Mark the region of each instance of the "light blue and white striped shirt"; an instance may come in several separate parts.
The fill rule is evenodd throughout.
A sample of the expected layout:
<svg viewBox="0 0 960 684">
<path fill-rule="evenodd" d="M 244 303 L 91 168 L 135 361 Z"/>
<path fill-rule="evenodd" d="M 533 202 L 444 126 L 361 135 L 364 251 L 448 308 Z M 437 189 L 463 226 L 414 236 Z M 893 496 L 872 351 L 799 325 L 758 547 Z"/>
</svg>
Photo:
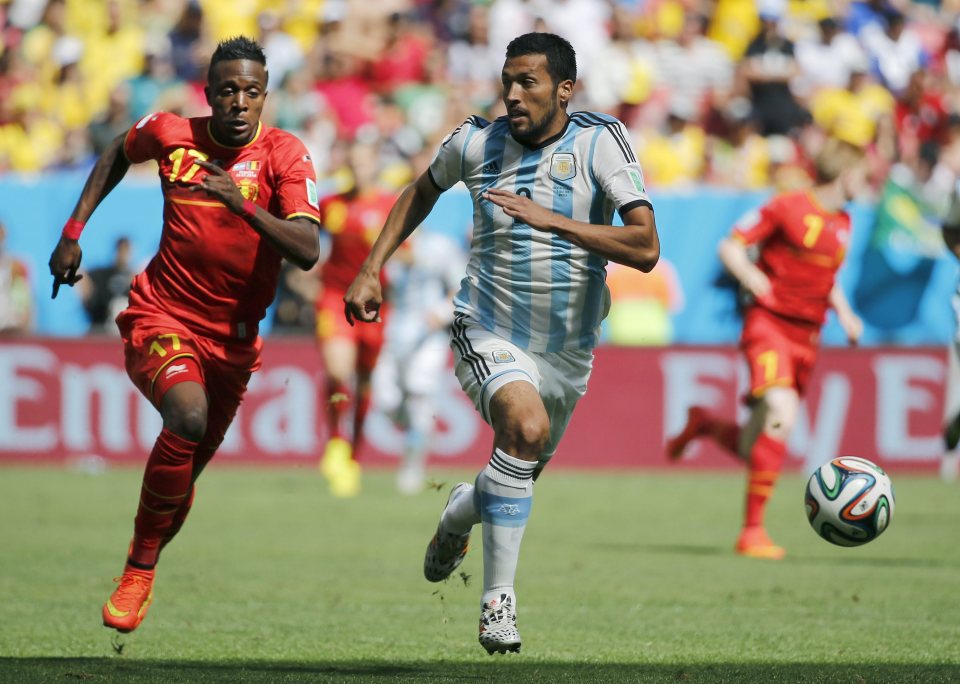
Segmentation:
<svg viewBox="0 0 960 684">
<path fill-rule="evenodd" d="M 534 148 L 522 145 L 511 136 L 506 116 L 490 123 L 474 115 L 446 138 L 429 169 L 430 177 L 439 190 L 446 190 L 463 180 L 473 198 L 474 230 L 468 267 L 455 301 L 456 308 L 487 329 L 529 351 L 544 352 L 594 348 L 598 340 L 599 326 L 609 309 L 609 292 L 605 283 L 607 261 L 554 234 L 535 229 L 506 215 L 500 207 L 480 196 L 491 187 L 517 192 L 561 215 L 580 221 L 600 225 L 611 225 L 615 210 L 622 214 L 639 205 L 651 206 L 626 128 L 612 116 L 592 112 L 574 112 L 562 133 Z"/>
</svg>

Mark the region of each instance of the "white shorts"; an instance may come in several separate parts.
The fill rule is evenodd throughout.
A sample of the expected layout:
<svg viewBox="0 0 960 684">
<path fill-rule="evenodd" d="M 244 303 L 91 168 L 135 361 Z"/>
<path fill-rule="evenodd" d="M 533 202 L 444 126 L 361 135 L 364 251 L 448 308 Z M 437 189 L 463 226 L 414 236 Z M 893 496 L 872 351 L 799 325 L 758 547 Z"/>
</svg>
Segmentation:
<svg viewBox="0 0 960 684">
<path fill-rule="evenodd" d="M 550 421 L 550 438 L 540 459 L 543 464 L 552 457 L 567 426 L 577 402 L 585 393 L 592 368 L 593 354 L 591 350 L 573 350 L 558 352 L 536 352 L 524 350 L 480 326 L 459 311 L 452 327 L 451 347 L 454 353 L 455 371 L 461 386 L 486 422 L 491 425 L 489 410 L 490 400 L 498 390 L 508 383 L 520 380 L 528 382 L 536 388 L 543 402 Z"/>
</svg>

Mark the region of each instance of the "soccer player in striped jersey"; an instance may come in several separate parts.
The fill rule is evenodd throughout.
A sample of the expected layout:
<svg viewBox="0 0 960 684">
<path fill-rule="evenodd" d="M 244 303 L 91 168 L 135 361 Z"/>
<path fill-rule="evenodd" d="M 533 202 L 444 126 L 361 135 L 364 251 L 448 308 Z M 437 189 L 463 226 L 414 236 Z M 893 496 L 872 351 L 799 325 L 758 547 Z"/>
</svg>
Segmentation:
<svg viewBox="0 0 960 684">
<path fill-rule="evenodd" d="M 787 443 L 817 355 L 820 329 L 828 309 L 833 308 L 851 344 L 858 341 L 864 326 L 850 306 L 835 277 L 843 261 L 850 236 L 850 217 L 843 208 L 864 188 L 867 169 L 861 149 L 831 138 L 817 158 L 818 185 L 811 190 L 777 195 L 759 210 L 745 216 L 720 245 L 720 260 L 754 300 L 745 313 L 740 345 L 750 367 L 750 420 L 743 426 L 715 417 L 699 406 L 690 408 L 685 429 L 666 443 L 669 458 L 679 459 L 692 439 L 709 438 L 749 466 L 744 525 L 735 546 L 736 553 L 750 557 L 779 560 L 785 556 L 785 550 L 771 541 L 764 527 L 764 511 L 785 460 Z M 749 258 L 747 248 L 754 244 L 760 249 L 756 264 Z"/>
<path fill-rule="evenodd" d="M 344 298 L 347 320 L 376 321 L 382 298 L 378 273 L 392 253 L 428 214 L 442 192 L 463 181 L 474 204 L 474 230 L 466 276 L 456 297 L 452 340 L 457 378 L 495 434 L 491 457 L 474 482 L 454 486 L 424 559 L 425 578 L 434 582 L 447 578 L 464 558 L 473 524 L 482 523 L 484 572 L 479 641 L 489 653 L 520 650 L 514 583 L 519 549 L 532 501 L 534 479 L 555 451 L 577 401 L 586 390 L 600 323 L 610 305 L 604 270 L 608 259 L 648 272 L 658 261 L 660 248 L 652 209 L 627 131 L 617 119 L 603 114 L 566 111 L 576 82 L 576 56 L 568 41 L 547 32 L 519 36 L 508 45 L 502 73 L 502 99 L 508 114 L 491 123 L 472 116 L 445 139 L 428 170 L 402 193 L 373 249 Z M 614 212 L 619 212 L 624 226 L 613 226 Z"/>
</svg>

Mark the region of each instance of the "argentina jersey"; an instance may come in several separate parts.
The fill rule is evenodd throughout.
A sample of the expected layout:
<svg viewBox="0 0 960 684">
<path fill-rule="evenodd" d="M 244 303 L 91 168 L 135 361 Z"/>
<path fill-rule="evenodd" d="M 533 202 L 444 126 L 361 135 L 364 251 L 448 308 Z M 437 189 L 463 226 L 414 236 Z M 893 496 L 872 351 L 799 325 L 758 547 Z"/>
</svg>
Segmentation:
<svg viewBox="0 0 960 684">
<path fill-rule="evenodd" d="M 612 116 L 592 112 L 574 112 L 563 132 L 533 148 L 522 145 L 511 136 L 506 116 L 491 123 L 476 116 L 469 118 L 444 141 L 428 172 L 439 190 L 446 190 L 462 180 L 471 194 L 474 208 L 474 229 L 467 271 L 455 300 L 455 307 L 485 328 L 524 349 L 541 353 L 593 348 L 598 340 L 600 323 L 609 310 L 609 292 L 606 286 L 605 259 L 576 246 L 556 234 L 535 229 L 506 215 L 502 208 L 481 197 L 488 188 L 498 188 L 526 196 L 542 206 L 573 220 L 600 225 L 612 225 L 615 210 L 624 213 L 639 205 L 652 206 L 645 191 L 642 174 L 625 127 Z"/>
</svg>

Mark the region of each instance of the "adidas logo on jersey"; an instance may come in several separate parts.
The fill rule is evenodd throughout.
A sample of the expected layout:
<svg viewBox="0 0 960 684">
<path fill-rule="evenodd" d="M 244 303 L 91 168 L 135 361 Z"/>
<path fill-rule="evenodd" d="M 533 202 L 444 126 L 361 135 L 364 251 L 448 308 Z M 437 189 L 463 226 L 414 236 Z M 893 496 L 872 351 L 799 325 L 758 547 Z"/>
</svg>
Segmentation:
<svg viewBox="0 0 960 684">
<path fill-rule="evenodd" d="M 495 161 L 491 161 L 483 165 L 482 169 L 482 173 L 486 175 L 500 175 L 500 168 L 499 164 Z"/>
</svg>

